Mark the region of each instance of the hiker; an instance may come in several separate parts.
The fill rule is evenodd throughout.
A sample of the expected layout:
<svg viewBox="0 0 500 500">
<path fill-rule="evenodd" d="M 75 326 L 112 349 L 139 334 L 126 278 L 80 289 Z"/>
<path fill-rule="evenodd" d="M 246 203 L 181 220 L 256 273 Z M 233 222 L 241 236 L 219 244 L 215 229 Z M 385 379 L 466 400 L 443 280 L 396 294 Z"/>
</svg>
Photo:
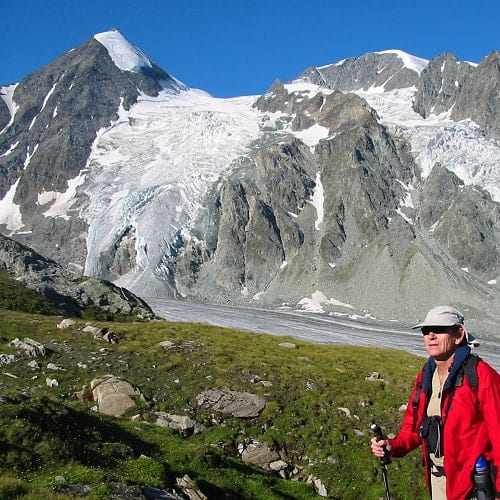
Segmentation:
<svg viewBox="0 0 500 500">
<path fill-rule="evenodd" d="M 438 306 L 429 311 L 424 321 L 412 327 L 421 329 L 429 359 L 417 376 L 399 432 L 394 439 L 371 439 L 372 454 L 383 458 L 385 450 L 390 456 L 400 458 L 421 445 L 426 472 L 425 476 L 427 486 L 433 500 L 462 500 L 475 497 L 473 476 L 477 459 L 482 456 L 489 462 L 490 477 L 500 470 L 500 375 L 495 369 L 475 355 L 471 354 L 471 345 L 478 346 L 477 341 L 465 330 L 463 314 L 449 306 Z M 487 498 L 500 498 L 500 473 L 496 473 L 496 484 L 491 480 L 491 492 Z"/>
</svg>

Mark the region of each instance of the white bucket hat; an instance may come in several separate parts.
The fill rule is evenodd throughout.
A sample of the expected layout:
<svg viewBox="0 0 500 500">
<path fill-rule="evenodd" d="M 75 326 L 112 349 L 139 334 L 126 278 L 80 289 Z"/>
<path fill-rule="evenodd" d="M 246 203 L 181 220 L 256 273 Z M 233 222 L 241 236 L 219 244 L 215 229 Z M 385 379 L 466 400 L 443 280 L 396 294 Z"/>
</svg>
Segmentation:
<svg viewBox="0 0 500 500">
<path fill-rule="evenodd" d="M 464 317 L 461 312 L 454 308 L 449 306 L 437 306 L 430 310 L 423 321 L 412 327 L 414 329 L 430 326 L 450 326 L 448 327 L 457 326 L 464 326 Z M 470 334 L 465 330 L 467 342 L 470 346 L 477 347 L 479 344 L 473 335 Z"/>
</svg>

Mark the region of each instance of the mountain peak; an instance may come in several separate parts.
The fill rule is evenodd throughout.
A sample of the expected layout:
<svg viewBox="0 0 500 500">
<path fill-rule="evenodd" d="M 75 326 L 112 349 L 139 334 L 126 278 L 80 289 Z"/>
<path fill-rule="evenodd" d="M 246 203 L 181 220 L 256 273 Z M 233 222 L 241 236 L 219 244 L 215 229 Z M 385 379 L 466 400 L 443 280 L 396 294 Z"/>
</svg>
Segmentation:
<svg viewBox="0 0 500 500">
<path fill-rule="evenodd" d="M 119 69 L 136 73 L 140 73 L 142 68 L 152 68 L 152 63 L 148 57 L 139 49 L 133 45 L 122 35 L 117 28 L 112 30 L 96 34 L 93 37 L 106 48 L 112 60 Z"/>
<path fill-rule="evenodd" d="M 403 51 L 395 49 L 376 52 L 378 54 L 393 54 L 402 60 L 404 67 L 417 72 L 420 75 L 422 71 L 428 64 L 429 60 L 417 57 Z"/>
</svg>

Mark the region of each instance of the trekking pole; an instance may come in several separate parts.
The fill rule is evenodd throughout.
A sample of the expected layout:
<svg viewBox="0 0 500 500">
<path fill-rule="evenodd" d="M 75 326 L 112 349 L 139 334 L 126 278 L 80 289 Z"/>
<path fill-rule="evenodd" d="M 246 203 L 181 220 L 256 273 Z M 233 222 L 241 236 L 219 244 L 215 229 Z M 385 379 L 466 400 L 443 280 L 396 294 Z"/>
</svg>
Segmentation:
<svg viewBox="0 0 500 500">
<path fill-rule="evenodd" d="M 391 458 L 387 450 L 384 450 L 384 456 L 380 458 L 380 462 L 381 466 L 385 490 L 385 496 L 386 500 L 391 500 L 388 481 L 387 472 L 387 468 L 386 466 L 392 462 Z M 379 425 L 373 423 L 370 427 L 378 441 L 386 439 L 385 438 Z"/>
</svg>

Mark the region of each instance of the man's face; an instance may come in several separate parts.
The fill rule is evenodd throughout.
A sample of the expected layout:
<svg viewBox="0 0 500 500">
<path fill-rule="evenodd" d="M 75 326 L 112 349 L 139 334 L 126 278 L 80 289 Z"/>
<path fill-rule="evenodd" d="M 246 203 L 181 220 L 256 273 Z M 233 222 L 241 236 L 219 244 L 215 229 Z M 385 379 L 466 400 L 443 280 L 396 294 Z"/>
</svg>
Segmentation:
<svg viewBox="0 0 500 500">
<path fill-rule="evenodd" d="M 426 349 L 429 355 L 433 357 L 437 360 L 447 360 L 453 355 L 459 345 L 462 341 L 465 331 L 461 326 L 443 327 L 423 327 L 422 332 L 424 336 L 424 341 Z"/>
</svg>

